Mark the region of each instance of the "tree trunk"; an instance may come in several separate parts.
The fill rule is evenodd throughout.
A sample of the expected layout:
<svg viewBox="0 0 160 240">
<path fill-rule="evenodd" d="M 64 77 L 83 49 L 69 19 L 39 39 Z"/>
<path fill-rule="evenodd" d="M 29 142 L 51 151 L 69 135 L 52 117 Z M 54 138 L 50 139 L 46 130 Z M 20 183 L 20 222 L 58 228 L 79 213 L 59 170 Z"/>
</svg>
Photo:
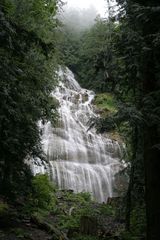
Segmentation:
<svg viewBox="0 0 160 240">
<path fill-rule="evenodd" d="M 80 233 L 86 235 L 96 236 L 98 231 L 97 219 L 96 219 L 92 217 L 83 216 L 81 219 L 80 226 Z"/>
<path fill-rule="evenodd" d="M 145 129 L 145 152 L 144 156 L 145 166 L 146 186 L 146 195 L 147 215 L 147 240 L 159 240 L 160 238 L 160 150 L 153 145 L 158 141 L 157 137 L 159 138 L 157 134 L 157 129 L 155 125 L 154 127 L 150 128 L 149 127 Z"/>
<path fill-rule="evenodd" d="M 146 197 L 146 201 L 147 223 L 147 240 L 160 240 L 160 150 L 157 146 L 160 142 L 160 136 L 159 123 L 154 123 L 155 121 L 152 116 L 147 122 L 144 126 L 144 155 L 145 175 Z M 154 53 L 153 51 L 145 57 L 144 64 L 144 85 L 143 83 L 144 97 L 151 93 L 155 94 L 159 88 L 155 73 L 156 73 L 155 67 L 156 63 L 154 57 Z M 145 109 L 144 114 L 144 119 L 147 119 L 148 114 Z M 155 105 L 157 101 L 153 96 L 152 101 L 155 101 Z M 144 108 L 148 106 L 144 106 Z"/>
</svg>

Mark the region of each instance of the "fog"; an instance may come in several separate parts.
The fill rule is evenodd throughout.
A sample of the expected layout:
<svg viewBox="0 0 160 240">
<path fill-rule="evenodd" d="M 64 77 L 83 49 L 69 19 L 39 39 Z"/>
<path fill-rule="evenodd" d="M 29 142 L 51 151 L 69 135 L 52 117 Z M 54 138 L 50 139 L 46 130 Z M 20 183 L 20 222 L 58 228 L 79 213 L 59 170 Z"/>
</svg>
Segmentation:
<svg viewBox="0 0 160 240">
<path fill-rule="evenodd" d="M 62 23 L 68 27 L 69 28 L 75 31 L 82 31 L 90 27 L 94 24 L 95 20 L 95 19 L 99 14 L 95 6 L 91 5 L 87 8 L 80 8 L 70 7 L 66 5 L 63 7 L 63 11 L 61 11 L 59 17 Z"/>
<path fill-rule="evenodd" d="M 98 13 L 99 14 L 103 17 L 106 11 L 107 1 L 108 0 L 66 0 L 67 5 L 68 7 L 72 7 L 82 9 L 86 9 L 90 7 L 91 5 L 94 6 L 94 9 L 95 7 Z"/>
</svg>

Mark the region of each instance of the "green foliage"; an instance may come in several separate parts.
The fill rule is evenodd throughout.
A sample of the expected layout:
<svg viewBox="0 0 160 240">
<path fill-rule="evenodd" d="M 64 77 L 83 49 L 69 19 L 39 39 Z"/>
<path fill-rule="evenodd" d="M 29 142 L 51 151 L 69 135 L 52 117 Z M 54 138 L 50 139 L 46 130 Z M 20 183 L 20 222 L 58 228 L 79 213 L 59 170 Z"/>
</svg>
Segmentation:
<svg viewBox="0 0 160 240">
<path fill-rule="evenodd" d="M 41 215 L 45 214 L 50 211 L 54 210 L 56 203 L 55 188 L 53 184 L 53 183 L 50 182 L 48 176 L 46 175 L 41 175 L 39 174 L 32 178 L 32 186 L 31 184 L 32 190 L 28 197 L 27 203 L 24 209 L 24 211 L 32 213 L 35 212 L 41 216 Z"/>
<path fill-rule="evenodd" d="M 115 216 L 116 212 L 116 209 L 112 206 L 108 204 L 102 204 L 100 208 L 100 212 L 102 215 L 111 216 Z"/>
<path fill-rule="evenodd" d="M 89 193 L 83 193 L 85 192 L 74 194 L 76 193 L 69 192 L 65 192 L 63 198 L 66 204 L 68 201 L 69 205 L 70 206 L 64 204 L 63 207 L 63 212 L 65 212 L 69 211 L 69 213 L 70 214 L 61 215 L 61 217 L 59 225 L 62 229 L 70 229 L 79 228 L 80 226 L 80 221 L 82 216 L 95 216 L 96 212 L 96 208 L 94 211 L 92 207 L 93 202 L 91 201 L 91 197 Z M 69 206 L 69 210 L 68 209 Z"/>
<path fill-rule="evenodd" d="M 127 230 L 121 233 L 121 239 L 125 240 L 136 239 L 141 239 L 145 238 L 146 226 L 146 218 L 145 207 L 143 206 L 137 206 L 132 210 L 131 215 L 130 231 L 127 231 Z"/>
<path fill-rule="evenodd" d="M 78 68 L 79 54 L 79 50 L 81 47 L 81 37 L 82 33 L 76 33 L 72 31 L 72 30 L 65 27 L 61 28 L 57 32 L 57 37 L 58 39 L 56 47 L 59 54 L 60 62 L 71 69 L 75 74 Z"/>
<path fill-rule="evenodd" d="M 121 67 L 120 60 L 119 58 L 116 58 L 116 51 L 113 40 L 118 31 L 118 26 L 112 22 L 98 18 L 97 18 L 94 25 L 89 29 L 81 33 L 77 34 L 66 28 L 63 32 L 63 37 L 59 47 L 61 54 L 65 64 L 75 73 L 78 80 L 81 84 L 84 87 L 95 90 L 97 92 L 101 92 L 110 91 L 114 89 L 119 79 L 118 67 Z"/>
<path fill-rule="evenodd" d="M 100 93 L 96 95 L 94 102 L 93 102 L 100 111 L 102 111 L 102 116 L 109 115 L 111 113 L 113 113 L 117 111 L 117 105 L 115 100 L 112 94 L 108 93 Z"/>
<path fill-rule="evenodd" d="M 49 180 L 47 175 L 37 175 L 33 178 L 32 182 L 32 186 L 33 190 L 32 195 L 33 202 L 33 206 L 36 208 L 44 209 L 48 210 L 52 210 L 55 204 L 55 188 L 51 182 Z"/>
<path fill-rule="evenodd" d="M 155 201 L 155 199 L 160 199 L 159 188 L 158 172 L 156 170 L 159 165 L 159 158 L 157 158 L 159 151 L 156 147 L 153 151 L 153 146 L 156 146 L 160 140 L 159 121 L 159 100 L 157 101 L 159 94 L 159 87 L 160 69 L 159 61 L 160 57 L 159 40 L 159 27 L 160 15 L 158 14 L 159 4 L 157 1 L 153 0 L 143 1 L 131 0 L 125 1 L 121 0 L 117 0 L 121 8 L 120 16 L 121 28 L 120 36 L 117 39 L 117 43 L 118 55 L 123 59 L 124 69 L 121 73 L 125 73 L 123 78 L 120 84 L 122 97 L 123 101 L 129 101 L 133 107 L 130 110 L 130 119 L 128 122 L 131 128 L 131 150 L 132 154 L 131 159 L 130 183 L 127 195 L 127 217 L 126 226 L 132 233 L 124 239 L 140 239 L 140 235 L 144 236 L 146 220 L 144 202 L 146 201 L 148 227 L 147 235 L 148 233 L 147 239 L 158 238 L 160 220 L 157 211 L 159 200 Z M 143 213 L 141 213 L 141 208 L 143 209 Z M 157 187 L 152 188 L 153 185 Z M 157 47 L 154 46 L 155 42 Z M 144 192 L 146 188 L 146 194 Z"/>
<path fill-rule="evenodd" d="M 12 11 L 10 14 L 13 21 L 21 28 L 26 30 L 30 32 L 34 32 L 40 39 L 46 43 L 51 43 L 54 39 L 54 33 L 53 29 L 55 28 L 56 24 L 56 20 L 55 16 L 57 8 L 57 5 L 58 1 L 56 0 L 49 1 L 47 0 L 41 0 L 33 1 L 35 0 L 30 0 L 26 2 L 25 0 L 16 0 L 14 2 L 12 1 L 9 2 L 12 4 Z"/>
<path fill-rule="evenodd" d="M 78 203 L 79 201 L 80 205 L 82 203 L 88 202 L 86 201 L 91 202 L 91 196 L 90 194 L 86 192 L 76 193 L 77 194 L 68 191 L 67 193 L 66 191 L 65 197 L 64 195 L 65 200 L 73 202 L 77 202 Z"/>
<path fill-rule="evenodd" d="M 115 68 L 116 64 L 117 64 L 114 51 L 112 44 L 114 35 L 116 31 L 116 24 L 101 19 L 97 19 L 95 24 L 88 32 L 84 33 L 83 37 L 82 46 L 80 50 L 80 58 L 79 65 L 80 67 L 77 74 L 79 80 L 82 86 L 93 89 L 97 92 L 101 92 L 110 91 L 114 89 L 118 80 L 118 76 L 116 72 L 117 68 Z M 83 64 L 85 61 L 85 65 Z"/>
<path fill-rule="evenodd" d="M 144 233 L 145 233 L 146 227 L 146 215 L 144 206 L 138 207 L 137 205 L 136 208 L 134 208 L 131 214 L 131 227 L 132 231 L 136 237 L 136 235 L 140 235 Z"/>
<path fill-rule="evenodd" d="M 0 28 L 1 32 L 0 45 L 0 73 L 1 77 L 0 88 L 0 133 L 1 137 L 0 142 L 1 146 L 0 153 L 1 157 L 0 162 L 0 183 L 2 187 L 0 190 L 2 194 L 8 195 L 20 193 L 25 195 L 25 191 L 29 186 L 29 168 L 24 163 L 24 159 L 33 156 L 41 155 L 40 137 L 37 122 L 40 118 L 44 120 L 50 119 L 54 124 L 57 117 L 56 107 L 57 103 L 50 97 L 50 93 L 54 88 L 56 84 L 56 76 L 54 73 L 57 65 L 54 50 L 52 44 L 55 39 L 55 17 L 57 6 L 57 1 L 19 1 L 4 0 L 0 4 Z M 28 187 L 23 187 L 24 183 Z"/>
</svg>

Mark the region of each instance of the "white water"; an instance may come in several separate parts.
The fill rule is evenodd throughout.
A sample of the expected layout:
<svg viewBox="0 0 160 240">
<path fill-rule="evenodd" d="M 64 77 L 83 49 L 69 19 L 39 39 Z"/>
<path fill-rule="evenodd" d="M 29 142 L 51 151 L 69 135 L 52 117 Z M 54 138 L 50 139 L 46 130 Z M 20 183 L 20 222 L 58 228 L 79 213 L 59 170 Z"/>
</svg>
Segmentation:
<svg viewBox="0 0 160 240">
<path fill-rule="evenodd" d="M 42 131 L 42 142 L 43 148 L 48 160 L 48 164 L 41 164 L 39 159 L 32 167 L 35 174 L 39 172 L 43 173 L 48 172 L 52 180 L 55 181 L 60 189 L 71 189 L 78 193 L 83 191 L 91 193 L 94 199 L 100 202 L 106 202 L 108 197 L 114 197 L 114 176 L 119 171 L 122 166 L 120 162 L 121 154 L 121 150 L 118 142 L 114 141 L 96 133 L 94 129 L 89 130 L 89 120 L 96 115 L 93 109 L 92 102 L 94 98 L 94 92 L 81 88 L 74 78 L 74 76 L 70 70 L 66 68 L 66 72 L 60 70 L 59 75 L 61 80 L 58 87 L 56 89 L 52 94 L 57 98 L 60 104 L 59 111 L 60 118 L 59 121 L 59 127 L 53 129 L 50 122 L 44 125 L 40 122 L 40 127 Z"/>
</svg>

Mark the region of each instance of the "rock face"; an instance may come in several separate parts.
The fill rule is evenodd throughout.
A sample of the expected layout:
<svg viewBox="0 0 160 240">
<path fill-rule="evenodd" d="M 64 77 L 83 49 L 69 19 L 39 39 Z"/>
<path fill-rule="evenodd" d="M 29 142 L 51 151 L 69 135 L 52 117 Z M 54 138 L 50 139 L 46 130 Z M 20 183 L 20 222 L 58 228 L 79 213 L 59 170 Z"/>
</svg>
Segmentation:
<svg viewBox="0 0 160 240">
<path fill-rule="evenodd" d="M 122 167 L 120 161 L 121 155 L 121 149 L 119 143 L 96 133 L 95 129 L 89 129 L 89 119 L 97 116 L 93 109 L 92 102 L 95 96 L 94 92 L 84 89 L 82 89 L 75 79 L 73 74 L 68 68 L 64 71 L 60 70 L 59 75 L 60 80 L 59 85 L 52 94 L 60 102 L 59 113 L 60 117 L 57 129 L 53 128 L 50 122 L 44 125 L 40 122 L 40 126 L 42 134 L 42 142 L 43 148 L 48 160 L 48 164 L 34 164 L 32 166 L 34 173 L 42 172 L 40 173 L 48 172 L 52 180 L 57 183 L 58 187 L 61 189 L 71 189 L 78 193 L 83 191 L 90 192 L 95 200 L 99 202 L 106 202 L 108 197 L 113 197 L 114 193 L 113 189 L 114 183 L 114 176 Z"/>
</svg>

